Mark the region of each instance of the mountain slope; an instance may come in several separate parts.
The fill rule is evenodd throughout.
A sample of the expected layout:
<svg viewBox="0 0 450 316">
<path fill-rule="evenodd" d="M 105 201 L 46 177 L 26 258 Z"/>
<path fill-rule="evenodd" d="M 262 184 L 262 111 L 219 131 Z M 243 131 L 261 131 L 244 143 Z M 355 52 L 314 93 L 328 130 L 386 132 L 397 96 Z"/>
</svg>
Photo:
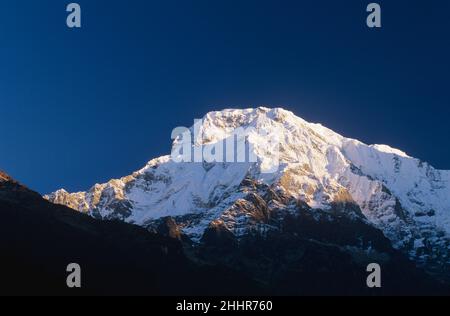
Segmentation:
<svg viewBox="0 0 450 316">
<path fill-rule="evenodd" d="M 400 249 L 421 266 L 445 279 L 450 279 L 450 172 L 437 170 L 427 164 L 409 156 L 403 152 L 385 145 L 367 145 L 353 139 L 346 138 L 318 124 L 311 124 L 283 109 L 258 108 L 241 110 L 228 110 L 208 113 L 202 120 L 200 125 L 190 128 L 193 135 L 198 128 L 202 133 L 192 141 L 192 151 L 199 150 L 204 151 L 231 138 L 237 128 L 249 129 L 246 140 L 258 161 L 237 163 L 227 162 L 206 163 L 176 162 L 174 155 L 153 159 L 142 169 L 129 176 L 92 187 L 89 191 L 70 194 L 62 189 L 45 197 L 54 203 L 61 204 L 102 219 L 117 219 L 147 227 L 153 227 L 158 219 L 168 216 L 174 217 L 181 231 L 195 242 L 200 242 L 211 223 L 222 223 L 227 232 L 240 239 L 255 230 L 265 232 L 278 230 L 277 226 L 267 220 L 274 212 L 282 210 L 278 224 L 291 213 L 298 213 L 291 208 L 292 201 L 302 201 L 312 210 L 331 212 L 339 205 L 352 205 L 340 215 L 350 218 L 359 218 L 382 231 L 396 249 Z M 246 185 L 249 181 L 265 188 L 253 193 Z M 174 140 L 174 153 L 180 148 L 180 137 Z M 270 147 L 266 139 L 276 139 L 276 147 Z M 267 173 L 268 168 L 276 171 Z"/>
<path fill-rule="evenodd" d="M 183 236 L 172 218 L 163 218 L 155 227 L 155 234 L 140 227 L 116 221 L 100 221 L 65 207 L 49 203 L 33 192 L 8 177 L 2 177 L 0 184 L 0 244 L 2 280 L 0 287 L 0 295 L 26 294 L 31 295 L 219 295 L 361 295 L 449 294 L 450 290 L 432 279 L 419 270 L 400 253 L 394 249 L 380 231 L 364 222 L 359 215 L 352 219 L 341 216 L 342 212 L 359 212 L 348 205 L 343 208 L 335 207 L 333 212 L 311 209 L 305 204 L 295 202 L 289 207 L 298 211 L 279 221 L 283 214 L 281 209 L 270 214 L 266 223 L 280 223 L 280 231 L 269 231 L 265 234 L 255 231 L 239 239 L 226 228 L 223 222 L 216 221 L 208 226 L 200 243 L 193 247 Z M 366 285 L 366 264 L 375 261 L 383 265 L 382 289 L 369 289 Z M 74 261 L 82 266 L 82 289 L 70 289 L 66 287 L 66 266 Z M 254 218 L 260 218 L 264 203 L 255 193 L 248 201 L 260 208 L 254 208 Z M 247 181 L 245 185 L 250 190 L 266 189 L 254 182 Z M 287 202 L 286 197 L 276 196 L 277 200 Z"/>
<path fill-rule="evenodd" d="M 42 199 L 40 195 L 28 189 L 4 174 L 0 173 L 0 264 L 1 272 L 0 295 L 182 295 L 195 294 L 199 295 L 214 294 L 221 295 L 261 293 L 258 284 L 232 270 L 208 265 L 198 265 L 187 258 L 179 241 L 150 232 L 140 227 L 120 222 L 109 222 L 99 221 L 65 207 L 52 204 Z M 71 263 L 78 263 L 81 267 L 82 289 L 69 289 L 66 285 L 66 266 Z M 220 283 L 220 287 L 210 285 Z"/>
</svg>

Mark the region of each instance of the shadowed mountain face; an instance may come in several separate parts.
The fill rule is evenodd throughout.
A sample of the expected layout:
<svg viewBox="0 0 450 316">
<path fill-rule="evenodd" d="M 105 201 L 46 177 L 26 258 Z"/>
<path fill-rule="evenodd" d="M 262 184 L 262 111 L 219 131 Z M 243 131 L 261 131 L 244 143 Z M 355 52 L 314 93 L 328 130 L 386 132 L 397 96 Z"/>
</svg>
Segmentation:
<svg viewBox="0 0 450 316">
<path fill-rule="evenodd" d="M 149 230 L 118 221 L 100 221 L 65 207 L 52 204 L 2 173 L 0 181 L 0 238 L 1 272 L 0 294 L 75 295 L 88 294 L 111 295 L 257 295 L 261 294 L 280 295 L 299 295 L 326 294 L 332 295 L 448 294 L 447 289 L 416 268 L 405 256 L 395 250 L 379 230 L 367 224 L 359 215 L 359 210 L 351 205 L 336 205 L 334 212 L 312 211 L 306 204 L 288 200 L 282 196 L 270 196 L 291 205 L 289 215 L 284 209 L 269 212 L 265 206 L 268 196 L 261 197 L 255 193 L 239 206 L 251 211 L 256 221 L 278 226 L 279 230 L 267 232 L 256 228 L 239 240 L 220 221 L 211 223 L 199 243 L 192 243 L 173 218 L 163 218 Z M 368 289 L 366 285 L 366 265 L 371 262 L 378 262 L 382 267 L 382 289 Z M 82 289 L 68 289 L 66 285 L 66 268 L 69 263 L 79 263 L 82 269 Z M 355 213 L 355 219 L 342 216 L 342 211 Z M 255 183 L 247 181 L 246 187 L 255 187 Z"/>
<path fill-rule="evenodd" d="M 357 205 L 351 202 L 334 203 L 332 210 L 313 209 L 306 204 L 287 195 L 277 194 L 264 185 L 247 179 L 242 183 L 242 190 L 248 193 L 246 198 L 236 203 L 233 208 L 234 216 L 245 213 L 252 224 L 252 230 L 247 234 L 240 238 L 230 232 L 223 221 L 216 221 L 210 224 L 196 250 L 197 256 L 209 262 L 234 267 L 266 285 L 273 293 L 295 295 L 381 295 L 450 293 L 446 287 L 440 285 L 429 276 L 416 268 L 415 264 L 399 251 L 393 248 L 391 242 L 383 235 L 382 231 L 370 225 Z M 366 286 L 367 266 L 371 263 L 377 263 L 381 266 L 383 277 L 382 289 L 370 289 Z M 272 204 L 279 204 L 280 208 L 268 208 Z M 273 228 L 267 230 L 267 225 Z"/>
<path fill-rule="evenodd" d="M 151 233 L 140 227 L 119 222 L 104 222 L 96 220 L 65 207 L 54 205 L 44 200 L 36 193 L 28 189 L 1 173 L 0 186 L 0 261 L 1 271 L 0 294 L 5 295 L 21 294 L 42 295 L 78 295 L 85 294 L 108 295 L 126 295 L 137 294 L 142 295 L 211 294 L 261 293 L 254 283 L 234 272 L 216 267 L 196 265 L 187 259 L 178 240 Z M 82 270 L 82 289 L 68 289 L 66 285 L 66 268 L 69 263 L 78 263 Z M 220 288 L 210 284 L 221 284 Z"/>
</svg>

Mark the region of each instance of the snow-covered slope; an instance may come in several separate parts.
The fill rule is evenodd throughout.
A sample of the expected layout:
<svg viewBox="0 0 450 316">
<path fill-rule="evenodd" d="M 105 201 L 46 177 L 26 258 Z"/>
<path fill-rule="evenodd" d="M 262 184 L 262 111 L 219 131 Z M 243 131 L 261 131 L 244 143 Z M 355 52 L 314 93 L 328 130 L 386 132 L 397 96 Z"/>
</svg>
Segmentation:
<svg viewBox="0 0 450 316">
<path fill-rule="evenodd" d="M 289 210 L 292 200 L 306 202 L 312 209 L 332 210 L 335 205 L 357 205 L 367 221 L 383 231 L 396 248 L 402 249 L 419 263 L 425 263 L 431 260 L 448 263 L 450 248 L 450 171 L 441 171 L 398 150 L 385 145 L 368 145 L 353 139 L 346 138 L 318 124 L 309 123 L 290 112 L 279 108 L 271 109 L 261 107 L 256 109 L 228 110 L 208 113 L 201 122 L 202 137 L 194 140 L 192 146 L 198 149 L 220 143 L 229 138 L 235 129 L 241 127 L 249 130 L 247 141 L 259 162 L 221 162 L 213 163 L 175 162 L 171 155 L 152 160 L 142 169 L 126 177 L 103 184 L 97 184 L 88 191 L 70 194 L 62 189 L 45 197 L 52 202 L 65 205 L 103 219 L 119 219 L 146 227 L 159 218 L 169 216 L 176 217 L 185 233 L 195 241 L 200 240 L 205 229 L 212 223 L 221 222 L 237 236 L 243 235 L 255 224 L 255 220 L 250 220 L 249 209 L 259 206 L 249 195 L 266 196 L 271 192 L 285 198 L 268 200 L 268 212 L 278 208 Z M 246 185 L 249 181 L 263 186 L 265 192 L 250 193 Z M 277 147 L 269 148 L 267 144 L 267 135 L 277 136 Z M 261 220 L 258 224 L 272 230 L 271 224 Z M 274 173 L 264 171 L 279 166 Z M 180 139 L 175 139 L 174 147 L 178 146 Z"/>
</svg>

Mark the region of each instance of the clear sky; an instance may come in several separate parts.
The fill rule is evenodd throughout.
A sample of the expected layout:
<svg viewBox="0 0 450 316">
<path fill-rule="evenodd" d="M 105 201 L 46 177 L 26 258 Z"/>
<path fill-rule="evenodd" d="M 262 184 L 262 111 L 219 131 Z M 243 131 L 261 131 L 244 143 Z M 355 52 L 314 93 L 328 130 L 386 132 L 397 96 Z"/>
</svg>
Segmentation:
<svg viewBox="0 0 450 316">
<path fill-rule="evenodd" d="M 78 1 L 82 8 L 82 29 L 67 29 L 65 7 L 71 1 L 55 0 L 2 0 L 0 4 L 0 168 L 39 192 L 44 193 L 63 187 L 71 191 L 88 189 L 94 183 L 125 175 L 141 167 L 152 158 L 169 153 L 171 144 L 170 134 L 173 127 L 190 125 L 208 111 L 232 107 L 283 106 L 307 120 L 321 123 L 344 135 L 370 143 L 384 143 L 401 149 L 441 169 L 450 169 L 450 39 L 450 0 L 381 1 L 383 28 L 376 30 L 367 28 L 365 8 L 370 1 L 354 0 L 178 0 Z"/>
</svg>

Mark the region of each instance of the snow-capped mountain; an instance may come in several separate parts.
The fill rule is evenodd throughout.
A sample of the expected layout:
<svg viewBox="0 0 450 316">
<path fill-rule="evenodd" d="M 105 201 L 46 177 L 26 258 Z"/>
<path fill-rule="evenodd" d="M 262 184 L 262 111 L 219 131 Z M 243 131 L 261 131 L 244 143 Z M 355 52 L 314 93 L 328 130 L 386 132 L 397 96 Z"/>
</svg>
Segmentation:
<svg viewBox="0 0 450 316">
<path fill-rule="evenodd" d="M 192 150 L 203 150 L 229 139 L 238 127 L 249 130 L 246 141 L 253 154 L 258 158 L 256 162 L 177 162 L 173 155 L 161 157 L 150 161 L 144 168 L 126 177 L 95 185 L 87 192 L 71 193 L 60 190 L 45 197 L 53 203 L 62 204 L 101 219 L 118 219 L 150 228 L 162 218 L 169 216 L 174 218 L 182 231 L 195 242 L 199 242 L 208 228 L 220 226 L 238 238 L 255 231 L 262 233 L 278 229 L 275 217 L 296 213 L 301 202 L 316 218 L 338 212 L 340 216 L 360 219 L 382 231 L 395 248 L 402 250 L 419 264 L 449 273 L 450 254 L 450 171 L 437 170 L 428 164 L 412 157 L 401 151 L 385 145 L 367 145 L 359 141 L 344 137 L 321 125 L 309 123 L 282 108 L 270 109 L 261 107 L 256 109 L 230 110 L 209 113 L 203 118 L 199 127 L 202 135 L 192 140 Z M 266 135 L 278 135 L 276 151 L 267 146 Z M 174 148 L 180 145 L 180 136 L 174 142 Z M 273 173 L 265 172 L 269 168 L 277 167 Z"/>
</svg>

